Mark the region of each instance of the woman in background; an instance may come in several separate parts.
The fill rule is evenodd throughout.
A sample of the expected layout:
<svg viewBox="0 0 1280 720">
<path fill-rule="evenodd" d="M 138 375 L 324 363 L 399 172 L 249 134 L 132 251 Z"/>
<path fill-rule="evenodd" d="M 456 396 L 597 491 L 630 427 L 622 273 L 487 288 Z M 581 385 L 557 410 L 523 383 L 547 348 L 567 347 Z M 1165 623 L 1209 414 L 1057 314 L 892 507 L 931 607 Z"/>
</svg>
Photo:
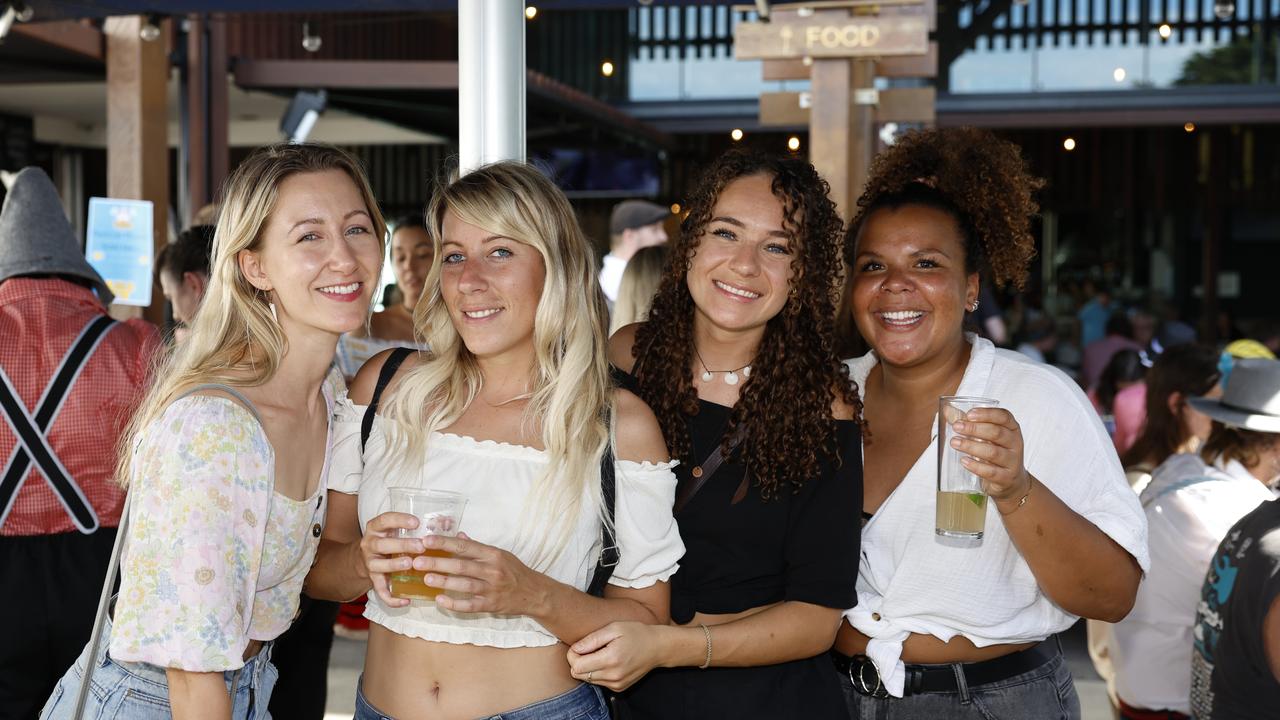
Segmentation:
<svg viewBox="0 0 1280 720">
<path fill-rule="evenodd" d="M 628 262 L 623 274 L 617 298 L 612 312 L 609 331 L 611 335 L 623 326 L 644 321 L 647 317 L 662 276 L 662 272 L 667 260 L 668 252 L 668 244 L 644 247 L 636 252 Z"/>
</svg>

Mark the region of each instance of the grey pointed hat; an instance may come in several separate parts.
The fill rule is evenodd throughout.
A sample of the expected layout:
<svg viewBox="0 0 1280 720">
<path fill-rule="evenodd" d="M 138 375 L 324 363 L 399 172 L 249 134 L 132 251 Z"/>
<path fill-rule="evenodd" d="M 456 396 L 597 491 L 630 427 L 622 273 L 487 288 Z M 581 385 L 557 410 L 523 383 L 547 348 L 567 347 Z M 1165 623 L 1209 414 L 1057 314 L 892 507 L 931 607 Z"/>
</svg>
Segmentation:
<svg viewBox="0 0 1280 720">
<path fill-rule="evenodd" d="M 1264 359 L 1236 359 L 1227 381 L 1221 399 L 1192 397 L 1187 400 L 1193 409 L 1227 425 L 1265 433 L 1280 433 L 1280 360 Z"/>
<path fill-rule="evenodd" d="M 66 216 L 55 187 L 44 171 L 36 167 L 27 167 L 18 172 L 9 188 L 0 212 L 0 282 L 18 275 L 41 274 L 67 275 L 85 279 L 92 283 L 104 305 L 109 305 L 114 298 L 102 278 L 88 263 L 80 249 L 80 244 Z"/>
</svg>

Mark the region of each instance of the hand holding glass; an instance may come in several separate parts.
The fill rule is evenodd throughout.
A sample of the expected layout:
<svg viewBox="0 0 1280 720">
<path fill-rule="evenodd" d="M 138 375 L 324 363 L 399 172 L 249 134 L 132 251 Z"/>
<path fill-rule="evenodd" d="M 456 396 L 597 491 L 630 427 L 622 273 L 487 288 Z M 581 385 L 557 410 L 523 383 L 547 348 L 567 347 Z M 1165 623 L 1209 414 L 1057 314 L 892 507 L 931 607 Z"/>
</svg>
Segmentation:
<svg viewBox="0 0 1280 720">
<path fill-rule="evenodd" d="M 988 501 L 982 479 L 968 470 L 962 463 L 963 454 L 951 446 L 952 439 L 957 436 L 952 424 L 964 419 L 966 413 L 976 408 L 999 407 L 998 400 L 974 397 L 944 396 L 939 398 L 939 408 L 937 418 L 938 468 L 936 502 L 935 533 L 942 536 L 975 539 L 982 539 Z"/>
<path fill-rule="evenodd" d="M 412 529 L 402 528 L 397 532 L 400 538 L 422 538 L 430 535 L 457 536 L 467 500 L 462 494 L 446 491 L 403 488 L 392 488 L 390 492 L 392 511 L 413 515 L 419 520 L 418 527 Z M 415 599 L 433 599 L 441 592 L 440 588 L 428 586 L 424 582 L 425 571 L 416 570 L 412 568 L 394 571 L 388 575 L 391 594 L 396 597 Z M 421 554 L 436 557 L 450 557 L 451 553 L 441 550 L 426 550 Z"/>
</svg>

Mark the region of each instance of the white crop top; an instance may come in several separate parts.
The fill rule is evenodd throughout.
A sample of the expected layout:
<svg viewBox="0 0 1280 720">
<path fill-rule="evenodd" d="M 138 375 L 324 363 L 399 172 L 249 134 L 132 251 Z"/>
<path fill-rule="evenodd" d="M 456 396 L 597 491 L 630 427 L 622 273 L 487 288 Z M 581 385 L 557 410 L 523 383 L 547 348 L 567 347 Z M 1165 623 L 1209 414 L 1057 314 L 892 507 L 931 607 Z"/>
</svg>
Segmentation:
<svg viewBox="0 0 1280 720">
<path fill-rule="evenodd" d="M 428 439 L 425 461 L 417 471 L 407 472 L 389 459 L 386 432 L 389 421 L 377 416 L 362 455 L 360 445 L 360 426 L 366 407 L 354 404 L 344 396 L 337 404 L 329 485 L 331 490 L 358 495 L 358 513 L 362 530 L 372 518 L 389 509 L 389 487 L 406 487 L 455 491 L 468 497 L 460 529 L 474 540 L 515 553 L 524 563 L 530 563 L 530 549 L 520 549 L 518 533 L 524 503 L 548 461 L 547 453 L 538 449 L 435 432 Z M 660 464 L 617 461 L 616 466 L 617 496 L 615 525 L 620 557 L 609 583 L 624 588 L 644 588 L 672 577 L 685 550 L 672 512 L 675 488 L 674 461 Z M 438 608 L 433 601 L 415 600 L 403 608 L 388 608 L 375 593 L 370 593 L 365 615 L 370 620 L 399 634 L 431 641 L 507 648 L 555 645 L 559 640 L 533 618 L 482 613 L 460 613 Z M 564 551 L 542 572 L 554 579 L 586 591 L 600 551 L 600 528 L 593 501 L 588 501 Z"/>
</svg>

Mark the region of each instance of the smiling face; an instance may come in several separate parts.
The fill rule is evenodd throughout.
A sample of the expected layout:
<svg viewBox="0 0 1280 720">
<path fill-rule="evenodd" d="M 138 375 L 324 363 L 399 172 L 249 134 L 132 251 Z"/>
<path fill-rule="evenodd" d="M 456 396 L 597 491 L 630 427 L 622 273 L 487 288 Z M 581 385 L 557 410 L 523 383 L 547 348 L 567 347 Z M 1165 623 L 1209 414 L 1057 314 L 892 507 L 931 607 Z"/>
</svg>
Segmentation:
<svg viewBox="0 0 1280 720">
<path fill-rule="evenodd" d="M 852 314 L 859 331 L 885 364 L 904 367 L 926 363 L 963 347 L 963 312 L 978 298 L 978 273 L 968 273 L 961 231 L 952 215 L 932 207 L 911 204 L 876 210 L 866 217 L 859 232 L 853 264 Z"/>
<path fill-rule="evenodd" d="M 258 249 L 239 252 L 241 270 L 254 286 L 269 293 L 286 334 L 309 328 L 336 335 L 351 331 L 364 324 L 380 268 L 382 250 L 369 211 L 356 184 L 341 170 L 293 174 L 281 182 L 270 216 L 262 228 Z"/>
<path fill-rule="evenodd" d="M 431 268 L 434 252 L 432 241 L 426 229 L 422 227 L 409 225 L 397 229 L 391 237 L 391 256 L 395 278 L 404 295 L 404 304 L 410 308 L 414 306 L 424 290 L 426 278 Z"/>
<path fill-rule="evenodd" d="M 772 178 L 765 175 L 752 175 L 729 182 L 720 193 L 691 259 L 686 281 L 699 317 L 720 329 L 730 331 L 761 330 L 783 307 L 789 295 L 794 247 L 784 227 L 782 202 L 771 191 Z"/>
<path fill-rule="evenodd" d="M 452 321 L 468 350 L 478 358 L 487 359 L 515 353 L 534 354 L 534 324 L 546 274 L 544 258 L 534 247 L 487 231 L 464 221 L 451 211 L 447 211 L 443 220 L 441 292 Z"/>
</svg>

